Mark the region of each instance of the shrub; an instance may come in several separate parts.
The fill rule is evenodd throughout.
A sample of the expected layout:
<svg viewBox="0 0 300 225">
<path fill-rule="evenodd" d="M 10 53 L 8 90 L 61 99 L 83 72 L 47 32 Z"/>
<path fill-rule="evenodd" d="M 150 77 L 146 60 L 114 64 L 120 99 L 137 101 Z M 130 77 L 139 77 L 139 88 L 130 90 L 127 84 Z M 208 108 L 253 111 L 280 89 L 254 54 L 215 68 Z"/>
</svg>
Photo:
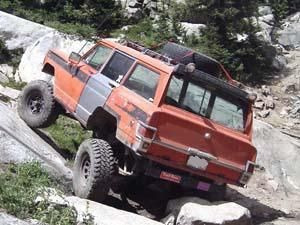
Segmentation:
<svg viewBox="0 0 300 225">
<path fill-rule="evenodd" d="M 5 173 L 0 175 L 0 208 L 5 209 L 7 213 L 11 214 L 19 218 L 24 219 L 30 218 L 37 219 L 50 225 L 76 225 L 76 213 L 74 209 L 70 207 L 50 205 L 46 202 L 36 203 L 35 201 L 36 197 L 44 191 L 46 187 L 53 187 L 58 188 L 58 184 L 50 177 L 46 171 L 42 169 L 40 163 L 34 162 L 17 165 L 11 165 Z"/>
</svg>

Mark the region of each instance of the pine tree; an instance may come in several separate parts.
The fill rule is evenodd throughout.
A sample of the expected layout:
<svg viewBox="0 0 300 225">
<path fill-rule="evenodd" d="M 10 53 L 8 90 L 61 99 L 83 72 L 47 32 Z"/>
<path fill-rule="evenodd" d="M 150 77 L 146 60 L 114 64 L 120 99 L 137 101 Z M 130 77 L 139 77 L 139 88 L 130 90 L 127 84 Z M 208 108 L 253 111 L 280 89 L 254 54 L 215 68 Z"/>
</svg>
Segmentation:
<svg viewBox="0 0 300 225">
<path fill-rule="evenodd" d="M 269 67 L 270 63 L 266 61 L 264 50 L 265 44 L 257 39 L 255 34 L 259 29 L 254 22 L 255 17 L 258 15 L 258 4 L 256 1 L 248 0 L 239 0 L 235 1 L 227 0 L 193 0 L 188 2 L 186 12 L 190 10 L 200 16 L 199 20 L 206 24 L 207 28 L 199 39 L 196 48 L 200 49 L 225 64 L 225 65 L 235 77 L 239 77 L 243 79 L 250 77 L 258 78 L 258 76 L 263 74 Z M 192 47 L 196 46 L 190 45 Z"/>
</svg>

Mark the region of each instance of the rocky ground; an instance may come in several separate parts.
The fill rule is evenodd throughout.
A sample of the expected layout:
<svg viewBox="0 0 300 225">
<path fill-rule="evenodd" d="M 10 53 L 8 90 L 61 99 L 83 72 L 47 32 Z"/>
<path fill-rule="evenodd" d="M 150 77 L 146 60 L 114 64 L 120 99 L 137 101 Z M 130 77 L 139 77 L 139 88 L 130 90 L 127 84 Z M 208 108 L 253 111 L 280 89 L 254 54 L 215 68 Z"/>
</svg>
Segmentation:
<svg viewBox="0 0 300 225">
<path fill-rule="evenodd" d="M 299 115 L 300 109 L 300 74 L 299 76 L 300 68 L 300 49 L 293 49 L 295 50 L 285 52 L 285 56 L 288 62 L 287 66 L 282 72 L 275 75 L 275 78 L 269 80 L 263 85 L 255 88 L 254 92 L 258 93 L 258 98 L 254 106 L 256 109 L 256 113 L 255 117 L 265 121 L 280 129 L 284 132 L 292 135 L 300 137 L 300 119 Z"/>
</svg>

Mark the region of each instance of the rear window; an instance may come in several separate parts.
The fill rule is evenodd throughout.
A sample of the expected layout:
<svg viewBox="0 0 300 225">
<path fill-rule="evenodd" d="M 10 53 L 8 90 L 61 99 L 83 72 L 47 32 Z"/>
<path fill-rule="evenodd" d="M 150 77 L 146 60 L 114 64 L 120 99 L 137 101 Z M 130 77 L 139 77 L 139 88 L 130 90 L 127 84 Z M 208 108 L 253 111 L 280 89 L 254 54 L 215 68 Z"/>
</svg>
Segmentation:
<svg viewBox="0 0 300 225">
<path fill-rule="evenodd" d="M 179 78 L 173 76 L 168 87 L 165 103 L 185 110 L 197 115 L 207 118 L 215 122 L 235 130 L 244 131 L 248 109 L 248 107 L 246 103 L 234 97 L 216 90 L 201 83 L 190 80 Z"/>
</svg>

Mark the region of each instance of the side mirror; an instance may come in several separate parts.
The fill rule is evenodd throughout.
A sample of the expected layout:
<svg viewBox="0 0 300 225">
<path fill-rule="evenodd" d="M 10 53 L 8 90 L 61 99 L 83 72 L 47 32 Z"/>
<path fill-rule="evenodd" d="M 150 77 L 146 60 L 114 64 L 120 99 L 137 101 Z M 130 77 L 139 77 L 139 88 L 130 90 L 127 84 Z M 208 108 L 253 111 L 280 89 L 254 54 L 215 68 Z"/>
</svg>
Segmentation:
<svg viewBox="0 0 300 225">
<path fill-rule="evenodd" d="M 81 58 L 81 55 L 75 52 L 72 52 L 69 57 L 69 62 L 76 65 L 80 62 Z"/>
</svg>

